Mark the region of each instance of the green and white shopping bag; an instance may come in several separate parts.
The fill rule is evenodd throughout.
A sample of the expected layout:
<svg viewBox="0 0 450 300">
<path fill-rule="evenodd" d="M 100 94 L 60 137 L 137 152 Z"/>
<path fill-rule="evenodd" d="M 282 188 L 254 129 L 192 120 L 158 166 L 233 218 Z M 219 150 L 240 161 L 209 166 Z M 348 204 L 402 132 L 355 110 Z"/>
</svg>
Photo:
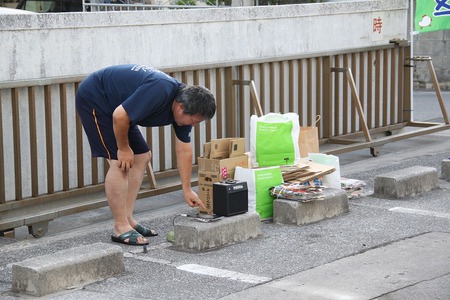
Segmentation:
<svg viewBox="0 0 450 300">
<path fill-rule="evenodd" d="M 298 143 L 300 129 L 298 113 L 287 113 L 283 114 L 277 113 L 270 113 L 260 117 L 255 115 L 251 116 L 250 129 L 250 151 L 252 167 L 278 166 L 287 165 L 297 165 L 300 159 L 300 153 Z"/>
</svg>

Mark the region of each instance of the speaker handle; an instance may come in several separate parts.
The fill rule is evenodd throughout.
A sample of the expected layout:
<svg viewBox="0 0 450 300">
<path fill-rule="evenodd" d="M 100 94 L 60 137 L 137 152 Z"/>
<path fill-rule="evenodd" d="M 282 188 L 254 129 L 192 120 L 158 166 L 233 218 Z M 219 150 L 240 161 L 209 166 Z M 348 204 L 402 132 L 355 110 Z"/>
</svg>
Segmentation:
<svg viewBox="0 0 450 300">
<path fill-rule="evenodd" d="M 237 182 L 238 181 L 233 179 L 227 178 L 226 180 L 222 180 L 219 182 L 223 183 L 232 184 Z"/>
</svg>

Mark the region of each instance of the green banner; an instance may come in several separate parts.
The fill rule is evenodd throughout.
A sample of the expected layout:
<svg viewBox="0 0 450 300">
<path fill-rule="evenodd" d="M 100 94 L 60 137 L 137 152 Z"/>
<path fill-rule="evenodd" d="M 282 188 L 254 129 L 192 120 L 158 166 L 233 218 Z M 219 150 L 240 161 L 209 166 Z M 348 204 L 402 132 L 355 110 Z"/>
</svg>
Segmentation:
<svg viewBox="0 0 450 300">
<path fill-rule="evenodd" d="M 415 31 L 420 32 L 429 32 L 433 31 L 446 30 L 450 29 L 450 0 L 416 0 L 415 15 L 414 25 Z"/>
</svg>

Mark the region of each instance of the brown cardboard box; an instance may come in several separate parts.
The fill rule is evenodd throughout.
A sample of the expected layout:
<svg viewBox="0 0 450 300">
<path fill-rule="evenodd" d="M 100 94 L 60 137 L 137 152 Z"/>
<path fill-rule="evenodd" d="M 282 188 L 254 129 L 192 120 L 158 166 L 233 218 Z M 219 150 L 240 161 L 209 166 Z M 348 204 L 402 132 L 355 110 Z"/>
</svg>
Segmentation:
<svg viewBox="0 0 450 300">
<path fill-rule="evenodd" d="M 204 157 L 206 158 L 210 158 L 211 147 L 211 143 L 209 142 L 207 143 L 205 143 L 204 146 Z"/>
<path fill-rule="evenodd" d="M 213 159 L 216 158 L 227 158 L 239 156 L 244 155 L 245 142 L 245 138 L 224 138 L 222 139 L 214 139 L 210 141 L 210 146 L 205 146 L 205 157 Z M 208 147 L 210 150 L 208 156 L 206 151 Z"/>
<path fill-rule="evenodd" d="M 198 171 L 198 196 L 206 206 L 206 210 L 199 208 L 199 212 L 202 214 L 213 214 L 213 184 L 219 181 L 219 177 L 217 172 L 207 171 Z"/>
<path fill-rule="evenodd" d="M 199 212 L 202 214 L 213 214 L 213 190 L 212 192 L 213 183 L 228 179 L 233 179 L 236 166 L 240 166 L 246 168 L 248 165 L 248 155 L 242 155 L 237 157 L 222 159 L 216 159 L 198 158 L 198 195 L 207 208 L 206 210 L 199 208 Z"/>
<path fill-rule="evenodd" d="M 235 167 L 239 166 L 244 168 L 248 167 L 249 156 L 244 153 L 245 143 L 245 138 L 226 138 L 222 139 L 216 139 L 204 144 L 204 151 L 205 157 L 198 157 L 198 195 L 207 208 L 207 210 L 199 209 L 199 212 L 203 214 L 213 214 L 213 193 L 212 191 L 213 183 L 228 179 L 234 179 Z"/>
<path fill-rule="evenodd" d="M 234 179 L 234 172 L 237 165 L 244 168 L 248 167 L 248 155 L 243 155 L 235 157 L 222 159 L 221 159 L 210 159 L 199 157 L 198 160 L 198 166 L 199 174 L 201 170 L 202 171 L 208 171 L 215 172 L 219 176 L 219 180 Z"/>
<path fill-rule="evenodd" d="M 234 139 L 230 141 L 229 148 L 229 156 L 230 158 L 244 155 L 245 145 L 245 140 L 244 138 L 240 138 L 238 139 Z"/>
</svg>

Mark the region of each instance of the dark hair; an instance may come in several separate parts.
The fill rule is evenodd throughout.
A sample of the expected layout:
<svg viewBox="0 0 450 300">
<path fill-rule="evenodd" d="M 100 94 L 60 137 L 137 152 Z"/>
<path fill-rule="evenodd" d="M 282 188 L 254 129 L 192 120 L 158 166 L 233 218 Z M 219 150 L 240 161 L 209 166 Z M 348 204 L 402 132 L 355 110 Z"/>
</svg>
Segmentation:
<svg viewBox="0 0 450 300">
<path fill-rule="evenodd" d="M 175 99 L 176 102 L 182 104 L 184 114 L 194 115 L 198 115 L 202 116 L 206 120 L 210 120 L 214 115 L 216 110 L 216 106 L 215 99 L 212 93 L 207 89 L 205 87 L 193 85 L 187 85 L 181 84 L 177 92 Z"/>
</svg>

